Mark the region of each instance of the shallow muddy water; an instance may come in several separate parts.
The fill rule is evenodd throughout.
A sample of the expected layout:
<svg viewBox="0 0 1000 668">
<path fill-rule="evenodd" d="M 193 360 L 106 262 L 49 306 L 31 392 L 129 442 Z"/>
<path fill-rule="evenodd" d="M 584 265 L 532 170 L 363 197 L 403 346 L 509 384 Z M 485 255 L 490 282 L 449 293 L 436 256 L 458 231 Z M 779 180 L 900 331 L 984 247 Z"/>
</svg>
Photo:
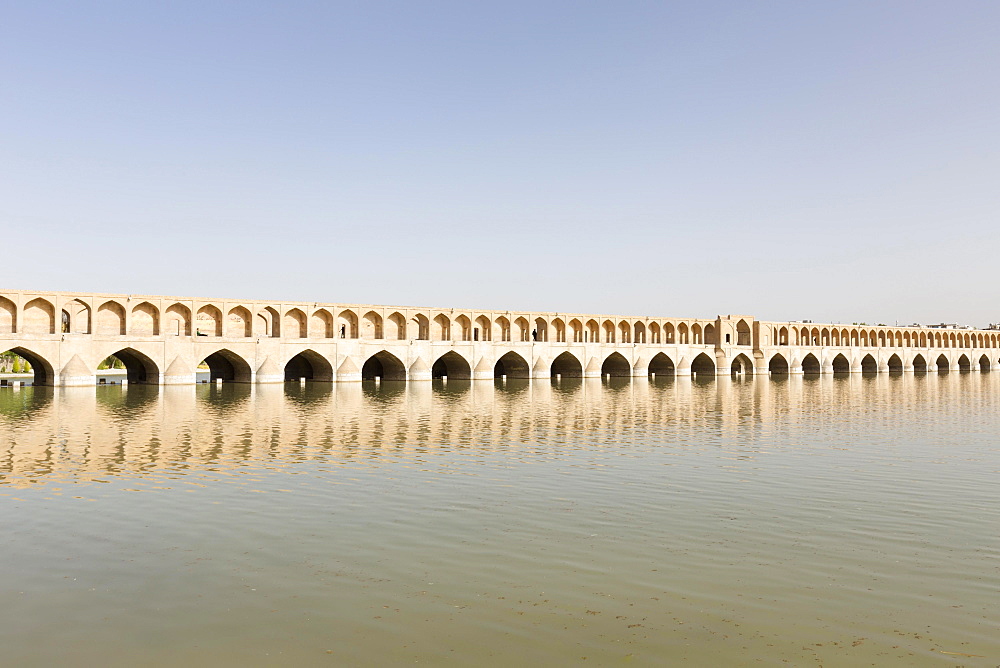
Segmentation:
<svg viewBox="0 0 1000 668">
<path fill-rule="evenodd" d="M 684 379 L 381 384 L 0 389 L 0 639 L 5 665 L 217 666 L 224 665 L 655 665 L 1000 666 L 1000 374 L 954 374 L 696 381 Z"/>
</svg>

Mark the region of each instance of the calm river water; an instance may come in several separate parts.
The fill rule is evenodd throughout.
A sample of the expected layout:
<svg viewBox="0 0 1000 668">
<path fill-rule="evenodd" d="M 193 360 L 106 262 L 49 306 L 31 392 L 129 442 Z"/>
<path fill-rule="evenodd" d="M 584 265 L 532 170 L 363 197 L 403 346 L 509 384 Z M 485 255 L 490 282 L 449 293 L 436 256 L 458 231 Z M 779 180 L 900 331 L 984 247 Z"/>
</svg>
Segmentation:
<svg viewBox="0 0 1000 668">
<path fill-rule="evenodd" d="M 43 388 L 0 391 L 0 639 L 4 665 L 146 666 L 387 665 L 654 665 L 997 666 L 1000 660 L 1000 373 L 693 381 L 535 381 L 432 384 Z"/>
</svg>

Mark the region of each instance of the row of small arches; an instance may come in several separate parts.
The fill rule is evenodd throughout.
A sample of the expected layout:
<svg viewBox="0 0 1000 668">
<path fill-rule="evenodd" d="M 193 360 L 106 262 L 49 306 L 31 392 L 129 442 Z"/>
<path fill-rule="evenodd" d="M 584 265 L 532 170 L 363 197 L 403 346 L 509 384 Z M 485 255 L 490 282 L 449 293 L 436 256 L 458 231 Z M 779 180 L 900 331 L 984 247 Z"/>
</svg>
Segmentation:
<svg viewBox="0 0 1000 668">
<path fill-rule="evenodd" d="M 995 333 L 940 329 L 936 331 L 912 330 L 841 328 L 833 328 L 772 326 L 773 340 L 776 345 L 850 347 L 951 348 L 997 348 L 1000 343 L 1000 335 Z"/>
</svg>

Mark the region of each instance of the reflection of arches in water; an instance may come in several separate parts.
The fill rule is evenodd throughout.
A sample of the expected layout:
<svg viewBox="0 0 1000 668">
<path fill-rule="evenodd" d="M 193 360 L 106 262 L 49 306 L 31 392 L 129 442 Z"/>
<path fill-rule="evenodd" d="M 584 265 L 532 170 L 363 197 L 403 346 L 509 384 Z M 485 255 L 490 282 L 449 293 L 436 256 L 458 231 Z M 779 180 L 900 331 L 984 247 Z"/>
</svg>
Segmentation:
<svg viewBox="0 0 1000 668">
<path fill-rule="evenodd" d="M 494 367 L 494 378 L 499 379 L 504 376 L 510 379 L 515 378 L 524 379 L 530 377 L 530 368 L 526 360 L 522 356 L 512 351 L 505 354 L 498 359 Z"/>
<path fill-rule="evenodd" d="M 774 375 L 787 375 L 789 372 L 789 366 L 787 361 L 781 353 L 776 353 L 770 360 L 768 366 L 770 373 Z"/>
<path fill-rule="evenodd" d="M 471 379 L 471 367 L 467 360 L 457 353 L 453 351 L 449 351 L 440 357 L 434 363 L 432 367 L 432 378 L 438 378 L 447 377 L 449 380 L 454 379 L 462 380 Z"/>
<path fill-rule="evenodd" d="M 753 365 L 749 358 L 744 354 L 739 354 L 733 361 L 731 365 L 731 374 L 736 375 L 752 375 L 753 371 Z"/>
<path fill-rule="evenodd" d="M 126 389 L 120 386 L 106 386 L 99 388 L 96 393 L 97 404 L 108 409 L 109 419 L 118 420 L 124 418 L 133 419 L 147 408 L 155 404 L 159 396 L 159 387 L 153 384 L 131 386 Z"/>
<path fill-rule="evenodd" d="M 703 377 L 712 376 L 714 377 L 716 369 L 714 361 L 705 353 L 701 353 L 691 362 L 691 373 L 697 377 Z"/>
<path fill-rule="evenodd" d="M 366 360 L 362 367 L 362 380 L 374 380 L 377 378 L 383 381 L 406 381 L 406 369 L 402 362 L 395 356 L 385 351 L 380 351 Z"/>
<path fill-rule="evenodd" d="M 605 359 L 602 365 L 601 372 L 602 376 L 623 377 L 631 377 L 631 368 L 629 363 L 624 356 L 617 352 L 613 352 Z"/>
<path fill-rule="evenodd" d="M 919 373 L 927 373 L 927 363 L 925 359 L 921 354 L 917 354 L 914 358 L 912 364 L 914 372 Z"/>
<path fill-rule="evenodd" d="M 937 358 L 936 363 L 937 369 L 939 373 L 947 373 L 950 368 L 950 364 L 947 358 L 943 353 Z"/>
<path fill-rule="evenodd" d="M 550 368 L 550 372 L 552 376 L 558 375 L 563 378 L 571 378 L 582 377 L 583 373 L 582 363 L 572 353 L 564 352 L 554 359 Z"/>
<path fill-rule="evenodd" d="M 131 348 L 127 348 L 119 351 L 110 356 L 120 361 L 125 367 L 127 371 L 127 379 L 130 384 L 158 384 L 160 379 L 160 372 L 155 362 L 143 353 Z"/>
<path fill-rule="evenodd" d="M 37 353 L 28 349 L 21 347 L 14 347 L 5 352 L 13 353 L 30 364 L 33 376 L 32 385 L 53 385 L 55 374 L 52 366 L 47 360 Z"/>
<path fill-rule="evenodd" d="M 675 366 L 671 358 L 664 353 L 660 352 L 655 355 L 651 360 L 648 366 L 648 373 L 657 377 L 664 376 L 673 376 L 675 373 Z"/>
<path fill-rule="evenodd" d="M 802 359 L 801 366 L 803 374 L 814 375 L 819 375 L 821 372 L 821 365 L 817 358 L 811 352 Z"/>
<path fill-rule="evenodd" d="M 8 420 L 16 420 L 23 416 L 32 419 L 36 416 L 36 412 L 51 403 L 55 388 L 39 386 L 25 388 L 18 392 L 5 390 L 0 392 L 0 418 Z"/>
<path fill-rule="evenodd" d="M 304 378 L 311 381 L 333 382 L 333 366 L 326 358 L 312 350 L 307 349 L 295 355 L 284 366 L 284 381 L 296 381 Z"/>
<path fill-rule="evenodd" d="M 863 358 L 861 364 L 863 374 L 875 374 L 878 370 L 878 366 L 876 360 L 870 353 Z"/>
<path fill-rule="evenodd" d="M 251 382 L 252 373 L 250 365 L 239 355 L 227 349 L 222 349 L 207 356 L 202 362 L 209 367 L 211 381 L 220 380 L 227 382 L 247 383 Z"/>
<path fill-rule="evenodd" d="M 851 372 L 850 363 L 846 357 L 842 354 L 838 354 L 834 359 L 832 363 L 833 371 L 835 375 L 848 374 Z"/>
<path fill-rule="evenodd" d="M 887 365 L 890 373 L 901 373 L 903 369 L 903 365 L 901 359 L 897 354 L 893 354 L 887 361 Z"/>
</svg>

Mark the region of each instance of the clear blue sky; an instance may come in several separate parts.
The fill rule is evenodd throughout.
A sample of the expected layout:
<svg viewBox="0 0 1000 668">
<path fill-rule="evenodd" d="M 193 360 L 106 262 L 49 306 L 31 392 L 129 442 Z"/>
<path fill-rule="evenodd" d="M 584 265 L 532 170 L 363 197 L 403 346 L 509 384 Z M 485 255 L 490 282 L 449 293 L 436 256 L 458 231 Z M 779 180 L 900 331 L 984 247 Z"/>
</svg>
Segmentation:
<svg viewBox="0 0 1000 668">
<path fill-rule="evenodd" d="M 718 313 L 750 313 L 762 318 L 901 323 L 955 321 L 980 325 L 1000 319 L 997 249 L 1000 225 L 1000 2 L 412 2 L 5 2 L 0 17 L 0 228 L 4 233 L 1 285 L 19 288 L 714 317 Z"/>
</svg>

